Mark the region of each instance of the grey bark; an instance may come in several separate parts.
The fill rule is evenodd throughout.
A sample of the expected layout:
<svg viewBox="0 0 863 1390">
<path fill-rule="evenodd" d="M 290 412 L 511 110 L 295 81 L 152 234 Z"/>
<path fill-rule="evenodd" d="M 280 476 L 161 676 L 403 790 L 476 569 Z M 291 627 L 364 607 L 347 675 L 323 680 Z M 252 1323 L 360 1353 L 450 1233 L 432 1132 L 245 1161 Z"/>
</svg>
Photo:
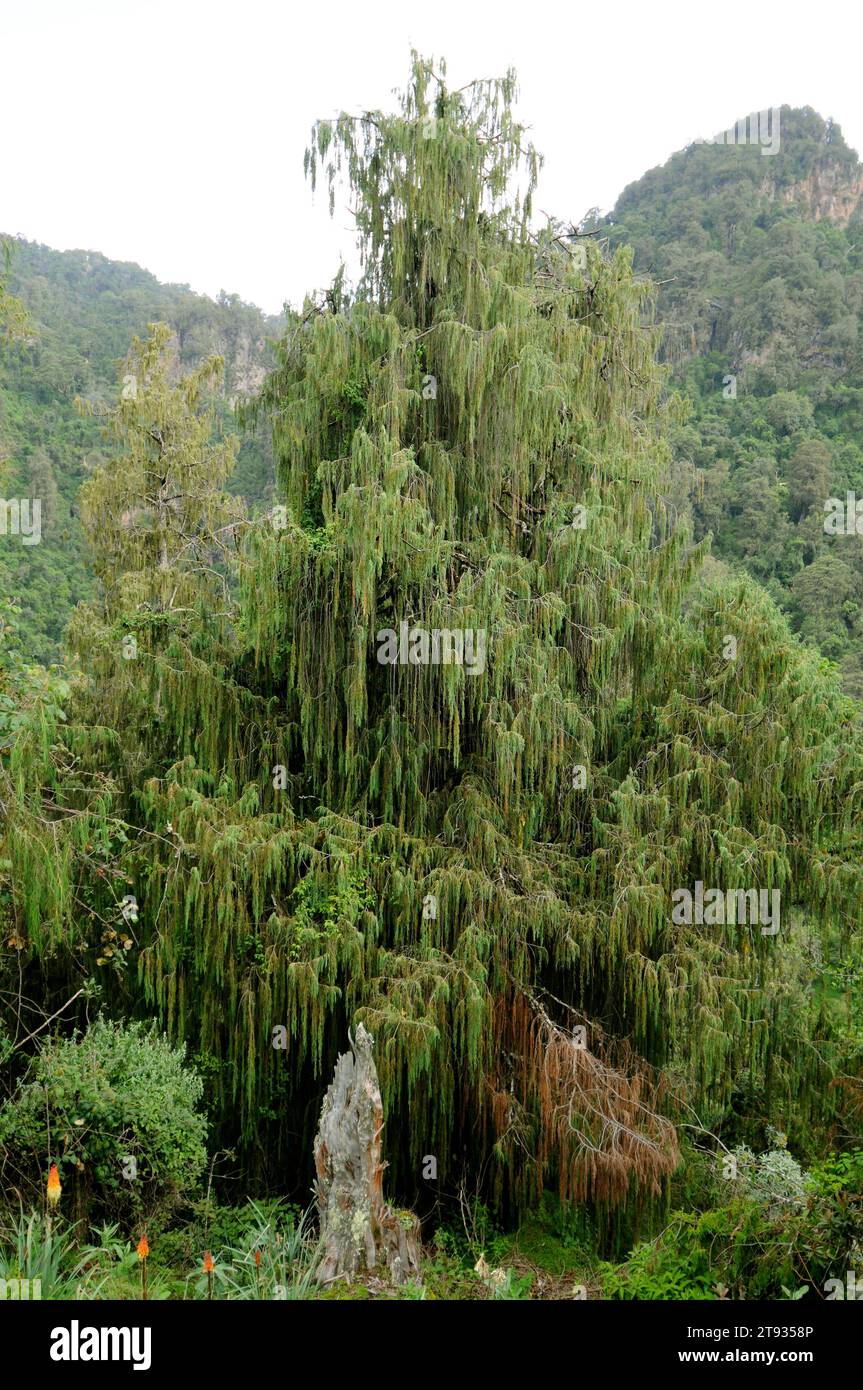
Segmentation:
<svg viewBox="0 0 863 1390">
<path fill-rule="evenodd" d="M 377 1074 L 372 1053 L 373 1039 L 361 1023 L 354 1038 L 349 1034 L 351 1051 L 338 1058 L 333 1081 L 324 1098 L 314 1152 L 317 1179 L 315 1189 L 319 1212 L 323 1253 L 316 1278 L 325 1284 L 339 1277 L 354 1278 L 361 1272 L 385 1268 L 396 1285 L 420 1276 L 420 1230 L 418 1218 L 411 1212 L 395 1212 L 383 1199 L 381 1145 L 383 1109 Z"/>
</svg>

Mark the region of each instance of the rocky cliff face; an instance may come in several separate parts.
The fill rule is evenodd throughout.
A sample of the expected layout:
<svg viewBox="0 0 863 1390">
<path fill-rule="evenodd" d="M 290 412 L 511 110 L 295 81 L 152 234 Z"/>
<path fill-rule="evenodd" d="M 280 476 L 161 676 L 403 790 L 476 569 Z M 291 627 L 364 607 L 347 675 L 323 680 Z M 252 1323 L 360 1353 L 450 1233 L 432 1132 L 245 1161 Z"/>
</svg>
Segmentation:
<svg viewBox="0 0 863 1390">
<path fill-rule="evenodd" d="M 844 166 L 825 160 L 816 165 L 808 176 L 778 190 L 769 178 L 765 179 L 760 192 L 771 198 L 777 197 L 781 203 L 800 207 L 805 216 L 814 221 L 826 220 L 845 228 L 863 201 L 863 166 L 859 166 L 856 172 L 850 174 Z"/>
<path fill-rule="evenodd" d="M 226 357 L 227 374 L 232 406 L 236 399 L 255 394 L 262 384 L 267 372 L 267 354 L 265 337 L 244 332 L 237 337 L 232 356 L 228 354 L 229 350 L 227 345 L 221 350 Z"/>
</svg>

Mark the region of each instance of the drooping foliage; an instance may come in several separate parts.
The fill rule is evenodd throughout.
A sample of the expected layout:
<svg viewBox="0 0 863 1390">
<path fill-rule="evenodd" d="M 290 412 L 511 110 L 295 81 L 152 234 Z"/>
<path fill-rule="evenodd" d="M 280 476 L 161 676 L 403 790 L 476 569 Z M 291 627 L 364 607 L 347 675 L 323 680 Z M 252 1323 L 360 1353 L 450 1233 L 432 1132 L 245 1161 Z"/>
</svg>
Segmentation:
<svg viewBox="0 0 863 1390">
<path fill-rule="evenodd" d="M 608 1205 L 660 1192 L 678 1157 L 675 1122 L 717 1127 L 741 1103 L 795 1132 L 828 1119 L 840 1100 L 828 1083 L 844 1065 L 841 1008 L 815 989 L 806 951 L 814 933 L 827 951 L 859 925 L 861 746 L 855 711 L 826 664 L 802 649 L 757 587 L 696 580 L 703 552 L 661 510 L 666 414 L 644 287 L 633 282 L 628 254 L 530 226 L 538 159 L 513 115 L 513 76 L 455 91 L 418 58 L 400 110 L 317 125 L 307 161 L 310 178 L 349 179 L 365 274 L 351 298 L 341 281 L 291 321 L 252 413 L 272 422 L 279 500 L 269 520 L 246 528 L 221 495 L 231 451 L 210 441 L 201 375 L 172 384 L 164 334 L 134 349 L 128 373 L 137 386 L 113 419 L 123 451 L 90 485 L 84 503 L 104 594 L 72 627 L 82 667 L 72 731 L 27 732 L 4 775 L 26 850 L 11 842 L 11 912 L 23 951 L 97 961 L 110 998 L 157 1014 L 203 1064 L 222 1125 L 263 1173 L 306 1172 L 320 1099 L 354 1020 L 374 1034 L 394 1183 L 412 1193 L 427 1154 L 450 1189 L 469 1171 L 498 1199 L 521 1207 L 552 1181 L 564 1196 Z M 672 921 L 672 894 L 701 880 L 710 889 L 781 892 L 781 929 Z M 118 964 L 114 943 L 121 891 L 136 897 L 133 945 Z"/>
</svg>

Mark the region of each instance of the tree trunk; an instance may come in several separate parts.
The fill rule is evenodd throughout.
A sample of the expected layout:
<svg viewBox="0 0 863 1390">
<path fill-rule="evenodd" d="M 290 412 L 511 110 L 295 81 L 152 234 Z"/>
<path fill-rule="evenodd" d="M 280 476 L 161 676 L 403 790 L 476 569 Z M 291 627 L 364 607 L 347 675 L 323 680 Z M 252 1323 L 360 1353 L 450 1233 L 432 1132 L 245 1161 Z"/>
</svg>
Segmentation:
<svg viewBox="0 0 863 1390">
<path fill-rule="evenodd" d="M 395 1212 L 384 1202 L 382 1188 L 381 1134 L 383 1127 L 383 1107 L 372 1051 L 373 1039 L 361 1023 L 354 1038 L 349 1034 L 351 1052 L 338 1057 L 333 1081 L 324 1099 L 314 1150 L 317 1178 L 315 1189 L 319 1209 L 323 1256 L 317 1275 L 319 1283 L 328 1283 L 341 1276 L 351 1279 L 362 1271 L 385 1267 L 397 1285 L 420 1274 L 419 1220 L 413 1213 Z"/>
</svg>

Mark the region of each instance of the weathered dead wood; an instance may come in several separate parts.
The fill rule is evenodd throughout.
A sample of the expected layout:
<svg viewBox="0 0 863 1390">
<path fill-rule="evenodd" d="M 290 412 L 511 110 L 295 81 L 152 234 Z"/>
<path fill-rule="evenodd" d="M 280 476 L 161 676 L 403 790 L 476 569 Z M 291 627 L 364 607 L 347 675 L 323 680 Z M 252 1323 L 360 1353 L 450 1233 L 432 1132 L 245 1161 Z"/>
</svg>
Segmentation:
<svg viewBox="0 0 863 1390">
<path fill-rule="evenodd" d="M 324 1098 L 314 1152 L 317 1179 L 315 1189 L 319 1212 L 323 1253 L 316 1278 L 323 1284 L 342 1276 L 352 1279 L 362 1272 L 386 1267 L 393 1282 L 399 1284 L 420 1275 L 419 1219 L 411 1212 L 396 1212 L 384 1202 L 382 1187 L 381 1135 L 383 1128 L 383 1108 L 377 1074 L 372 1053 L 373 1039 L 361 1023 L 354 1038 L 349 1034 L 351 1052 L 338 1057 L 333 1081 Z"/>
</svg>

